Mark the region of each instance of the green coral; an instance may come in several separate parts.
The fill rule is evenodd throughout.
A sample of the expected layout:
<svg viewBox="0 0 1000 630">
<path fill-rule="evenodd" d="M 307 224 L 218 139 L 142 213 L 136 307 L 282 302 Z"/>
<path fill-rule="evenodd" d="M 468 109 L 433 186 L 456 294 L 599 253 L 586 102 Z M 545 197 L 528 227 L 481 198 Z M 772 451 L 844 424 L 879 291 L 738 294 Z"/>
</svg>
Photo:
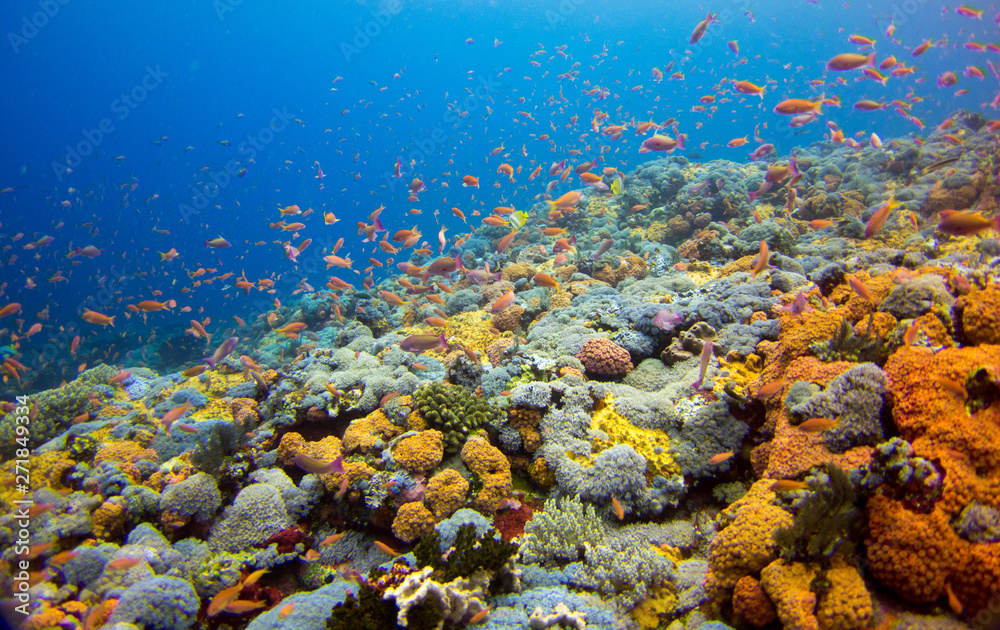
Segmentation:
<svg viewBox="0 0 1000 630">
<path fill-rule="evenodd" d="M 419 567 L 431 566 L 434 570 L 434 578 L 441 582 L 449 582 L 463 576 L 470 576 L 480 571 L 485 571 L 493 575 L 501 570 L 518 551 L 518 544 L 511 542 L 506 542 L 491 528 L 481 537 L 477 537 L 475 525 L 470 524 L 459 527 L 452 550 L 445 554 L 440 553 L 440 534 L 435 530 L 425 536 L 413 551 Z"/>
<path fill-rule="evenodd" d="M 237 584 L 241 578 L 241 568 L 253 559 L 253 554 L 246 552 L 233 553 L 223 552 L 213 555 L 203 563 L 193 577 L 193 584 L 199 596 L 204 600 L 209 600 L 223 590 Z"/>
<path fill-rule="evenodd" d="M 494 419 L 496 412 L 493 407 L 461 386 L 452 386 L 440 383 L 435 383 L 417 389 L 413 395 L 414 406 L 420 411 L 421 415 L 430 427 L 443 432 L 445 452 L 449 454 L 457 453 L 471 434 L 482 425 Z"/>
<path fill-rule="evenodd" d="M 837 552 L 852 555 L 864 522 L 862 512 L 857 506 L 859 494 L 848 474 L 835 464 L 827 462 L 823 468 L 827 479 L 813 478 L 810 482 L 811 493 L 796 506 L 797 513 L 791 526 L 777 530 L 774 534 L 774 541 L 778 545 L 781 557 L 787 560 L 812 561 L 830 557 Z"/>
<path fill-rule="evenodd" d="M 95 439 L 86 435 L 71 436 L 67 439 L 68 453 L 71 459 L 78 462 L 91 462 L 95 456 L 97 451 L 97 443 Z"/>
<path fill-rule="evenodd" d="M 344 601 L 333 608 L 326 624 L 327 630 L 390 630 L 398 627 L 396 620 L 398 610 L 393 600 L 383 600 L 380 594 L 372 588 L 362 587 L 359 592 L 358 597 L 349 592 Z"/>
<path fill-rule="evenodd" d="M 56 437 L 71 426 L 72 419 L 78 416 L 85 411 L 97 413 L 102 404 L 91 400 L 91 394 L 98 398 L 109 398 L 114 395 L 112 388 L 107 385 L 108 381 L 119 372 L 117 368 L 103 364 L 82 372 L 74 381 L 60 387 L 32 395 L 31 400 L 37 411 L 31 423 L 29 448 L 34 448 Z M 19 445 L 16 439 L 15 413 L 9 412 L 0 419 L 0 455 L 11 458 Z"/>
<path fill-rule="evenodd" d="M 520 561 L 525 564 L 535 563 L 550 567 L 562 562 L 575 562 L 582 558 L 586 546 L 596 546 L 604 541 L 604 533 L 593 505 L 581 503 L 578 497 L 565 497 L 561 499 L 548 499 L 542 512 L 536 512 L 525 526 L 520 552 Z"/>
</svg>

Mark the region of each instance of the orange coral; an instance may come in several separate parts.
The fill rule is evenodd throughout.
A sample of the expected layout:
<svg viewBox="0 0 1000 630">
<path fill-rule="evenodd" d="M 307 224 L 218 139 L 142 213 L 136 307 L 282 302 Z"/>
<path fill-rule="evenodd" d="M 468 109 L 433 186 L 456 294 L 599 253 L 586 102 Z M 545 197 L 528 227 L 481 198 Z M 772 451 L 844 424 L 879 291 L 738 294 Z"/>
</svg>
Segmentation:
<svg viewBox="0 0 1000 630">
<path fill-rule="evenodd" d="M 709 561 L 710 569 L 706 578 L 706 589 L 714 600 L 722 600 L 731 597 L 731 591 L 742 577 L 759 572 L 777 557 L 777 547 L 773 539 L 774 532 L 778 529 L 790 526 L 794 520 L 790 514 L 770 502 L 775 495 L 770 490 L 771 480 L 762 480 L 755 483 L 747 494 L 720 513 L 720 520 L 725 524 L 712 541 L 709 551 Z"/>
<path fill-rule="evenodd" d="M 106 501 L 93 512 L 92 519 L 93 533 L 98 539 L 105 540 L 115 540 L 121 538 L 124 533 L 124 527 L 126 516 L 125 508 L 119 505 Z"/>
<path fill-rule="evenodd" d="M 983 290 L 974 290 L 966 296 L 961 299 L 962 326 L 965 334 L 972 344 L 1000 344 L 1000 286 L 994 284 L 988 286 Z"/>
<path fill-rule="evenodd" d="M 343 449 L 348 453 L 359 451 L 369 454 L 376 454 L 390 440 L 403 432 L 402 428 L 395 425 L 388 418 L 381 409 L 377 409 L 363 418 L 352 421 L 345 432 L 343 439 Z"/>
<path fill-rule="evenodd" d="M 461 458 L 469 470 L 480 477 L 483 485 L 482 490 L 473 498 L 473 507 L 479 511 L 488 512 L 495 512 L 500 501 L 510 495 L 512 487 L 512 481 L 510 463 L 501 451 L 480 437 L 473 437 L 466 441 L 461 451 Z"/>
<path fill-rule="evenodd" d="M 436 521 L 432 513 L 420 501 L 403 504 L 398 510 L 392 525 L 393 535 L 409 544 L 434 529 Z"/>
<path fill-rule="evenodd" d="M 517 304 L 512 304 L 502 311 L 493 315 L 491 320 L 492 326 L 501 331 L 516 331 L 520 326 L 521 318 L 525 311 L 524 307 Z"/>
<path fill-rule="evenodd" d="M 784 630 L 819 630 L 820 626 L 815 614 L 817 597 L 809 588 L 817 570 L 803 563 L 775 560 L 761 571 L 761 586 L 773 603 Z"/>
<path fill-rule="evenodd" d="M 960 538 L 951 525 L 969 502 L 1000 509 L 1000 404 L 997 400 L 996 366 L 1000 365 L 1000 345 L 983 345 L 976 347 L 950 348 L 934 353 L 924 347 L 900 348 L 889 360 L 885 368 L 894 405 L 893 412 L 901 436 L 912 443 L 916 456 L 937 461 L 944 472 L 943 494 L 929 514 L 914 512 L 898 501 L 879 495 L 869 500 L 869 534 L 867 546 L 872 575 L 911 602 L 929 602 L 944 598 L 946 582 L 970 615 L 989 605 L 1000 581 L 1000 543 L 973 543 Z M 955 391 L 951 382 L 972 389 L 963 396 Z M 981 375 L 974 383 L 970 377 Z"/>
<path fill-rule="evenodd" d="M 872 599 L 857 568 L 852 565 L 841 555 L 835 555 L 832 561 L 832 567 L 825 572 L 824 576 L 831 586 L 820 598 L 816 615 L 821 630 L 858 630 L 868 627 L 874 613 Z"/>
<path fill-rule="evenodd" d="M 130 441 L 111 442 L 101 448 L 97 453 L 94 460 L 95 466 L 100 464 L 105 461 L 115 463 L 135 463 L 144 460 L 158 462 L 158 456 L 155 450 L 148 448 L 144 449 L 137 443 Z"/>
<path fill-rule="evenodd" d="M 732 600 L 734 612 L 755 627 L 762 627 L 774 621 L 777 616 L 775 607 L 760 585 L 758 580 L 748 575 L 737 581 Z"/>
<path fill-rule="evenodd" d="M 469 482 L 453 469 L 445 469 L 431 478 L 426 489 L 424 499 L 434 516 L 438 521 L 446 519 L 465 504 L 469 486 Z"/>
<path fill-rule="evenodd" d="M 431 429 L 403 439 L 394 446 L 392 453 L 395 460 L 400 466 L 409 472 L 416 473 L 428 471 L 436 467 L 441 461 L 443 457 L 443 435 L 440 431 Z"/>
</svg>

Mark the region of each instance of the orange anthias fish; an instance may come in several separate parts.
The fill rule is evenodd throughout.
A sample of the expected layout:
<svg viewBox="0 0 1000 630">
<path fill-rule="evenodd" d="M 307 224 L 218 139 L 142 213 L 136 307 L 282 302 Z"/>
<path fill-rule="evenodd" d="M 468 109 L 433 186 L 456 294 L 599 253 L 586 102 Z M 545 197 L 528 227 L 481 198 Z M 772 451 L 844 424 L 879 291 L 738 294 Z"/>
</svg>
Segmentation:
<svg viewBox="0 0 1000 630">
<path fill-rule="evenodd" d="M 882 205 L 878 208 L 866 224 L 865 235 L 865 239 L 870 238 L 879 233 L 885 224 L 889 215 L 892 210 L 901 206 L 903 202 L 896 202 L 894 195 Z"/>
<path fill-rule="evenodd" d="M 769 250 L 766 241 L 762 240 L 759 242 L 760 250 L 759 255 L 751 271 L 753 276 L 755 277 L 760 273 L 767 269 L 769 264 Z"/>
<path fill-rule="evenodd" d="M 942 232 L 955 236 L 967 236 L 981 233 L 989 230 L 1000 231 L 1000 215 L 990 218 L 985 216 L 980 213 L 971 211 L 942 210 L 939 214 L 941 220 L 937 227 Z"/>
</svg>

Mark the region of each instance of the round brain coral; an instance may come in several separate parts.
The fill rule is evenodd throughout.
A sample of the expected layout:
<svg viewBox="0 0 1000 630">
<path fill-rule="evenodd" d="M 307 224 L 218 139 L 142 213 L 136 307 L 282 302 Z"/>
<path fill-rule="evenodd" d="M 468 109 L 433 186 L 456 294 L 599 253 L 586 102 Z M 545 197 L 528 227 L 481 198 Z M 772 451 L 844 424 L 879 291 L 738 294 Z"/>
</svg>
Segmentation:
<svg viewBox="0 0 1000 630">
<path fill-rule="evenodd" d="M 456 511 L 464 505 L 469 487 L 469 482 L 453 469 L 446 469 L 432 477 L 427 486 L 425 494 L 425 501 L 437 520 L 442 520 L 449 517 Z"/>
<path fill-rule="evenodd" d="M 1000 344 L 1000 288 L 996 285 L 991 285 L 983 290 L 975 290 L 961 300 L 962 326 L 967 337 L 972 344 Z"/>
<path fill-rule="evenodd" d="M 615 377 L 623 376 L 632 371 L 633 366 L 629 352 L 606 338 L 592 338 L 585 342 L 583 346 L 576 356 L 585 367 L 587 373 Z"/>
<path fill-rule="evenodd" d="M 403 439 L 396 444 L 392 451 L 395 461 L 403 468 L 409 472 L 416 473 L 428 471 L 436 467 L 441 461 L 443 457 L 443 434 L 439 431 L 431 429 Z"/>
<path fill-rule="evenodd" d="M 412 542 L 433 530 L 436 523 L 433 515 L 420 501 L 403 504 L 398 510 L 392 525 L 393 534 L 398 538 L 408 543 Z"/>
</svg>

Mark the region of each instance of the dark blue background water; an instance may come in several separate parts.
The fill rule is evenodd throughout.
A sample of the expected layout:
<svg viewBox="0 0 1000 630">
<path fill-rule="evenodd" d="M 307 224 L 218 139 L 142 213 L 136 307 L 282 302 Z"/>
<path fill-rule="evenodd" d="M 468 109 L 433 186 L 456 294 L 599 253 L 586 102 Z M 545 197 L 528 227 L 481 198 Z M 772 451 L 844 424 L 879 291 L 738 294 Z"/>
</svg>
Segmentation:
<svg viewBox="0 0 1000 630">
<path fill-rule="evenodd" d="M 603 163 L 627 171 L 659 154 L 640 154 L 633 126 L 615 143 L 589 131 L 594 108 L 612 113 L 606 124 L 676 117 L 693 150 L 710 159 L 747 160 L 755 126 L 782 154 L 824 137 L 825 117 L 795 135 L 771 108 L 784 97 L 840 96 L 844 106 L 824 110 L 848 135 L 878 133 L 884 140 L 921 131 L 891 109 L 863 113 L 850 107 L 855 101 L 923 98 L 911 110 L 931 128 L 957 109 L 982 110 L 998 90 L 985 61 L 1000 62 L 1000 53 L 967 51 L 965 41 L 996 41 L 996 2 L 986 6 L 982 20 L 959 16 L 952 5 L 916 0 L 888 3 L 722 1 L 713 3 L 555 1 L 379 3 L 197 0 L 181 4 L 10 0 L 0 10 L 3 28 L 0 181 L 0 212 L 4 292 L 0 302 L 21 301 L 24 331 L 48 305 L 42 333 L 22 343 L 22 351 L 50 342 L 47 359 L 66 344 L 60 326 L 88 335 L 95 329 L 78 318 L 83 305 L 116 317 L 117 329 L 134 335 L 185 326 L 192 317 L 252 318 L 271 306 L 274 296 L 286 300 L 302 278 L 320 288 L 327 276 L 319 259 L 341 235 L 357 269 L 365 267 L 372 250 L 356 237 L 355 224 L 384 203 L 382 218 L 390 232 L 417 224 L 436 253 L 438 220 L 450 227 L 449 237 L 467 230 L 449 208 L 471 211 L 512 204 L 523 210 L 545 189 L 549 164 L 570 156 L 570 164 L 594 157 L 608 144 Z M 919 71 L 881 85 L 854 72 L 824 74 L 825 62 L 835 54 L 860 50 L 846 39 L 855 32 L 877 40 L 878 60 L 891 54 Z M 268 227 L 290 203 L 316 210 L 293 243 L 314 239 L 298 267 L 286 258 L 279 243 L 290 235 Z M 729 97 L 713 116 L 690 110 L 723 79 L 768 82 L 764 99 Z M 125 304 L 171 297 L 194 312 L 154 313 L 146 326 L 137 318 L 124 322 Z M 244 269 L 248 279 L 279 278 L 278 292 L 244 295 L 230 287 Z M 203 266 L 236 273 L 230 280 L 194 287 L 187 273 Z M 688 44 L 692 30 L 710 9 L 722 15 L 696 47 Z M 67 148 L 97 146 L 66 174 Z M 428 183 L 418 203 L 408 203 L 406 186 L 416 176 Z M 101 247 L 101 256 L 66 258 L 71 245 Z M 523 169 L 513 185 L 495 171 L 502 161 Z M 948 41 L 916 59 L 909 52 L 926 39 Z M 221 235 L 234 244 L 229 250 L 206 250 L 203 241 Z M 936 77 L 948 70 L 959 76 L 958 86 L 939 90 Z M 47 234 L 56 238 L 48 247 L 28 251 L 22 246 Z M 239 147 L 250 135 L 263 141 L 253 155 Z M 595 85 L 610 90 L 604 101 L 582 93 Z M 961 75 L 972 64 L 988 75 L 983 81 Z M 466 173 L 480 177 L 480 189 L 461 187 Z M 407 162 L 401 180 L 389 176 L 399 157 Z M 750 145 L 727 149 L 729 139 L 750 135 Z M 361 275 L 334 268 L 340 277 L 360 286 Z M 175 247 L 181 256 L 162 264 L 158 254 Z M 322 212 L 334 212 L 342 222 L 324 226 Z M 536 163 L 544 167 L 541 178 L 527 182 Z M 196 213 L 198 194 L 215 197 Z M 652 79 L 653 66 L 667 73 L 660 84 Z M 668 80 L 670 62 L 685 80 Z M 556 78 L 578 64 L 574 80 Z M 884 34 L 892 20 L 898 45 Z M 572 180 L 557 187 L 557 194 L 578 185 Z M 317 160 L 328 177 L 315 179 Z M 47 281 L 59 270 L 68 282 Z M 740 57 L 726 46 L 738 40 Z M 807 82 L 827 77 L 823 88 Z"/>
</svg>

